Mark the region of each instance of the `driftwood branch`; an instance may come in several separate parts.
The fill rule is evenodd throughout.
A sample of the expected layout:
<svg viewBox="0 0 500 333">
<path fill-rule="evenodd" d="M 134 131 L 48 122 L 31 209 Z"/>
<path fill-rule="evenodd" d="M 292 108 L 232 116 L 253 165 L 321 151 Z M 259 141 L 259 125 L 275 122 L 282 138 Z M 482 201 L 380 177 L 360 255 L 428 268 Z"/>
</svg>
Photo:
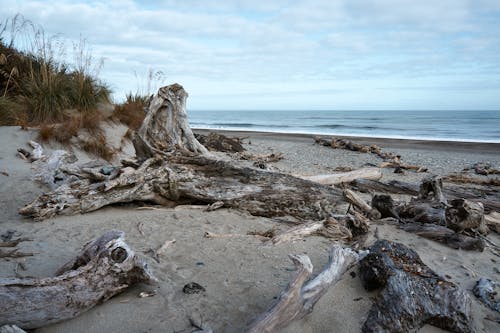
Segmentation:
<svg viewBox="0 0 500 333">
<path fill-rule="evenodd" d="M 124 233 L 120 231 L 110 231 L 95 240 L 87 244 L 76 258 L 61 267 L 55 277 L 44 278 L 0 279 L 0 325 L 16 325 L 24 329 L 33 329 L 72 318 L 119 293 L 129 286 L 138 282 L 151 282 L 155 280 L 145 264 L 123 240 Z"/>
<path fill-rule="evenodd" d="M 308 256 L 304 255 L 289 255 L 297 269 L 297 273 L 290 283 L 288 287 L 280 297 L 277 303 L 269 310 L 260 316 L 249 328 L 248 333 L 253 333 L 274 332 L 281 328 L 288 326 L 291 321 L 300 319 L 311 312 L 315 304 L 326 292 L 331 285 L 336 283 L 348 269 L 357 262 L 360 258 L 358 254 L 350 249 L 338 246 L 334 246 L 330 253 L 329 261 L 324 270 L 315 278 L 306 283 L 313 271 L 313 266 Z"/>
<path fill-rule="evenodd" d="M 348 189 L 343 190 L 343 194 L 347 201 L 357 208 L 367 216 L 371 219 L 372 219 L 376 220 L 381 218 L 381 216 L 380 212 L 373 208 L 368 204 L 357 194 L 353 191 Z"/>
</svg>

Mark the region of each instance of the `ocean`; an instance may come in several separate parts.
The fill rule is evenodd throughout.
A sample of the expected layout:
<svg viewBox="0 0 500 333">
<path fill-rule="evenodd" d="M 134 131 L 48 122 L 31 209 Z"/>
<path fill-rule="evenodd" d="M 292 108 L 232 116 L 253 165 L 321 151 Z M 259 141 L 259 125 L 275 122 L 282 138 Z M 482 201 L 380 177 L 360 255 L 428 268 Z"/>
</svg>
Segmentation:
<svg viewBox="0 0 500 333">
<path fill-rule="evenodd" d="M 335 136 L 333 135 L 391 138 L 455 141 L 488 142 L 500 143 L 500 111 L 205 111 L 198 110 L 187 112 L 191 128 L 257 131 L 287 133 L 300 133 Z"/>
</svg>

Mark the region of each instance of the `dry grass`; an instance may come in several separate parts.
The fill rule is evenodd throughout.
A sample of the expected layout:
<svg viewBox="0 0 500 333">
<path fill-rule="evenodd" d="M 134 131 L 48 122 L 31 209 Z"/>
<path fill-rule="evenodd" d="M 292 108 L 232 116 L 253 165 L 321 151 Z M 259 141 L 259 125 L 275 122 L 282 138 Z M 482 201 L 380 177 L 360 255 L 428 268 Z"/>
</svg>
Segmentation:
<svg viewBox="0 0 500 333">
<path fill-rule="evenodd" d="M 110 102 L 110 89 L 98 79 L 99 70 L 102 65 L 102 60 L 94 62 L 83 41 L 73 46 L 74 64 L 65 63 L 66 50 L 62 40 L 56 36 L 46 36 L 44 30 L 18 15 L 0 25 L 0 99 L 0 125 L 16 125 L 21 124 L 34 126 L 42 124 L 63 122 L 67 120 L 66 109 L 74 109 L 83 115 L 92 114 L 97 108 L 100 103 Z M 9 30 L 11 34 L 9 43 L 7 37 Z"/>
<path fill-rule="evenodd" d="M 125 102 L 121 104 L 116 105 L 113 113 L 112 118 L 126 125 L 133 130 L 138 130 L 142 123 L 144 119 L 145 115 L 145 108 L 147 104 L 147 98 L 142 96 L 129 94 Z"/>
<path fill-rule="evenodd" d="M 104 135 L 100 133 L 100 135 L 95 136 L 81 142 L 81 146 L 84 151 L 95 156 L 102 158 L 108 161 L 112 160 L 116 153 L 116 151 L 111 148 L 107 145 L 106 139 Z"/>
</svg>

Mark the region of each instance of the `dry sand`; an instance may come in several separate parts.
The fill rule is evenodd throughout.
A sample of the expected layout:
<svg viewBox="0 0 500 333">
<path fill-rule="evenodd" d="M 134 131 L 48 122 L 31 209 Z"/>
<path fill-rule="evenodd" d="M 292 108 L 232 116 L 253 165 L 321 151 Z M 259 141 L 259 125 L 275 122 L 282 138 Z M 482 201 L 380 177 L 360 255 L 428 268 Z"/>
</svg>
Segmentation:
<svg viewBox="0 0 500 333">
<path fill-rule="evenodd" d="M 0 128 L 0 171 L 6 171 L 10 176 L 0 175 L 0 233 L 13 229 L 24 237 L 31 237 L 33 241 L 20 244 L 19 250 L 36 252 L 33 257 L 13 260 L 0 259 L 0 278 L 19 276 L 43 277 L 53 275 L 57 268 L 75 255 L 84 243 L 113 228 L 125 231 L 128 243 L 139 253 L 158 247 L 166 240 L 177 240 L 164 252 L 159 264 L 146 254 L 146 259 L 160 282 L 156 287 L 138 285 L 74 319 L 34 331 L 48 333 L 67 332 L 192 332 L 187 318 L 201 319 L 217 332 L 239 332 L 257 316 L 273 304 L 294 273 L 288 254 L 307 253 L 311 258 L 317 273 L 326 262 L 330 241 L 320 237 L 309 237 L 302 241 L 274 246 L 266 245 L 254 237 L 245 235 L 248 231 L 266 230 L 272 227 L 284 230 L 288 227 L 270 219 L 251 216 L 234 210 L 222 209 L 208 213 L 197 207 L 181 206 L 174 209 L 140 209 L 136 206 L 109 207 L 89 214 L 74 216 L 62 216 L 41 222 L 34 222 L 19 216 L 16 211 L 44 191 L 31 180 L 32 173 L 30 164 L 16 157 L 16 148 L 23 147 L 34 134 L 14 127 Z M 311 136 L 248 133 L 231 133 L 247 137 L 251 144 L 244 145 L 252 152 L 283 152 L 285 159 L 272 165 L 283 171 L 306 174 L 328 173 L 337 166 L 360 167 L 367 163 L 379 163 L 379 159 L 369 154 L 364 154 L 314 145 Z M 479 275 L 500 281 L 498 258 L 489 248 L 482 253 L 459 251 L 399 230 L 391 225 L 372 225 L 370 233 L 378 228 L 381 237 L 400 242 L 414 248 L 428 265 L 440 274 L 451 276 L 451 281 L 470 291 Z M 359 278 L 346 274 L 317 304 L 312 314 L 304 319 L 291 324 L 284 332 L 359 332 L 376 293 L 367 293 L 362 287 Z M 472 144 L 373 139 L 386 150 L 400 152 L 404 162 L 427 166 L 432 173 L 441 174 L 459 171 L 477 161 L 488 161 L 500 167 L 500 144 Z M 475 300 L 472 295 L 474 319 L 478 332 L 499 332 L 500 325 L 484 317 L 497 315 Z M 384 179 L 418 180 L 423 175 L 408 172 L 403 176 L 384 169 Z M 205 293 L 189 295 L 182 293 L 183 286 L 190 282 L 197 282 L 207 289 Z M 209 239 L 202 237 L 207 232 L 241 235 L 231 238 Z M 157 293 L 154 297 L 138 298 L 139 292 L 154 289 Z M 435 328 L 426 326 L 419 332 L 441 332 Z M 500 245 L 500 237 L 492 234 L 491 239 Z M 26 270 L 19 269 L 18 262 L 23 262 Z"/>
</svg>

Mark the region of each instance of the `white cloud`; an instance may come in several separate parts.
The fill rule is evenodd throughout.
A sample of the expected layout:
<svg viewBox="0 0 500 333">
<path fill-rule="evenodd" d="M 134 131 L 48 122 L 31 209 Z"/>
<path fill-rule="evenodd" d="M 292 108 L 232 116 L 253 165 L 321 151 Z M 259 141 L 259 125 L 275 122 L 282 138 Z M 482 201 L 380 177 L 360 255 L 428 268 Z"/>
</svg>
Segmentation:
<svg viewBox="0 0 500 333">
<path fill-rule="evenodd" d="M 427 80 L 429 86 L 445 86 L 451 76 L 466 78 L 488 72 L 492 79 L 491 87 L 498 87 L 500 35 L 498 28 L 500 9 L 499 1 L 474 0 L 331 0 L 299 1 L 285 0 L 256 2 L 252 0 L 223 1 L 219 0 L 106 1 L 100 2 L 54 0 L 50 1 L 31 1 L 8 2 L 0 8 L 0 19 L 5 19 L 19 13 L 43 27 L 49 34 L 62 33 L 67 40 L 77 40 L 82 36 L 87 39 L 95 54 L 106 59 L 102 75 L 115 89 L 118 96 L 137 88 L 135 73 L 146 73 L 149 68 L 162 70 L 170 81 L 175 80 L 190 87 L 191 105 L 201 109 L 209 99 L 214 107 L 230 108 L 232 104 L 259 104 L 274 101 L 275 105 L 293 105 L 297 108 L 313 104 L 316 97 L 324 104 L 336 105 L 329 93 L 347 104 L 359 102 L 355 92 L 372 91 L 374 87 L 391 86 L 393 81 L 402 89 L 415 79 Z M 390 103 L 391 95 L 373 97 L 377 103 Z M 310 93 L 300 97 L 290 97 L 300 89 L 308 89 Z M 259 94 L 276 93 L 276 98 L 266 97 L 257 102 Z M 221 91 L 232 98 L 220 98 Z M 490 104 L 500 107 L 499 102 L 491 100 Z"/>
</svg>

